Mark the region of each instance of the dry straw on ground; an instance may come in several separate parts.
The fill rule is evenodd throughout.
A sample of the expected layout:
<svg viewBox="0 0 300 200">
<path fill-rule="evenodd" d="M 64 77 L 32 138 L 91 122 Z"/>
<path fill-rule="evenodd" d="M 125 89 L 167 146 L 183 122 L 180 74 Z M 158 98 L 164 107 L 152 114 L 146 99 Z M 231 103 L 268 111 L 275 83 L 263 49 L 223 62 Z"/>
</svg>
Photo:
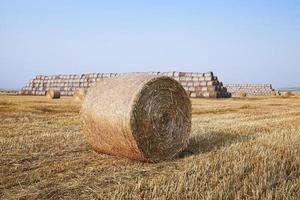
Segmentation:
<svg viewBox="0 0 300 200">
<path fill-rule="evenodd" d="M 49 89 L 48 91 L 47 89 L 46 96 L 47 98 L 52 99 L 60 98 L 60 91 L 56 90 Z"/>
<path fill-rule="evenodd" d="M 49 101 L 43 96 L 18 96 L 0 95 L 0 199 L 99 199 L 103 200 L 122 199 L 155 199 L 159 200 L 196 199 L 214 200 L 219 199 L 233 199 L 300 200 L 300 97 L 284 98 L 259 97 L 255 98 L 211 99 L 192 99 L 192 129 L 187 149 L 175 159 L 168 161 L 156 163 L 143 163 L 104 154 L 96 154 L 84 140 L 79 113 L 81 103 L 76 101 L 72 98 L 64 97 L 55 101 Z"/>
<path fill-rule="evenodd" d="M 76 89 L 73 96 L 74 96 L 75 100 L 79 101 L 83 101 L 86 94 L 86 91 L 88 90 L 81 88 L 77 88 L 79 89 Z"/>
<path fill-rule="evenodd" d="M 88 141 L 96 151 L 108 154 L 126 157 L 139 160 L 154 162 L 171 159 L 184 148 L 187 144 L 191 127 L 191 103 L 183 87 L 178 82 L 171 78 L 167 77 L 160 77 L 142 74 L 130 74 L 125 76 L 106 79 L 97 83 L 95 87 L 90 88 L 86 96 L 82 106 L 82 111 L 83 129 Z"/>
</svg>

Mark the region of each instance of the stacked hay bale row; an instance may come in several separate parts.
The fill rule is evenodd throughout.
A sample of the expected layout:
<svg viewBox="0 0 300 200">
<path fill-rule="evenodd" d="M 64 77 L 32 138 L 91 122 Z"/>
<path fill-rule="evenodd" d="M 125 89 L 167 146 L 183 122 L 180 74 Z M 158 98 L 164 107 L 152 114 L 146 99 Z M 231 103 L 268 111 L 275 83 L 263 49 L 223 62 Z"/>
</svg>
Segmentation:
<svg viewBox="0 0 300 200">
<path fill-rule="evenodd" d="M 214 76 L 213 72 L 200 73 L 198 72 L 179 72 L 173 71 L 175 72 L 151 72 L 148 74 L 154 74 L 164 76 L 168 76 L 180 82 L 181 84 L 187 92 L 190 97 L 195 98 L 227 98 L 231 97 L 231 95 L 223 85 L 223 83 L 219 81 L 217 76 Z"/>
<path fill-rule="evenodd" d="M 190 97 L 203 98 L 227 98 L 231 97 L 231 95 L 223 85 L 223 83 L 218 81 L 218 80 L 217 76 L 213 76 L 213 72 L 201 73 L 194 73 L 180 72 L 179 75 L 179 81 L 183 86 L 188 93 L 189 93 Z"/>
<path fill-rule="evenodd" d="M 0 94 L 6 94 L 13 95 L 17 95 L 18 94 L 18 90 L 12 90 L 0 89 Z"/>
<path fill-rule="evenodd" d="M 104 78 L 113 77 L 121 75 L 122 74 L 110 73 L 89 73 L 91 74 L 73 75 L 57 75 L 45 76 L 39 75 L 34 77 L 25 87 L 21 89 L 20 94 L 29 95 L 45 95 L 46 91 L 50 89 L 56 90 L 60 91 L 61 95 L 64 96 L 72 96 L 74 93 L 76 89 L 81 88 L 86 89 L 95 84 L 95 82 L 100 80 Z"/>
<path fill-rule="evenodd" d="M 272 90 L 272 85 L 270 84 L 225 84 L 225 86 L 230 93 L 232 93 L 233 96 L 236 96 L 241 93 L 246 93 L 248 97 L 249 96 L 264 96 L 271 95 L 274 90 L 273 88 Z"/>
<path fill-rule="evenodd" d="M 74 95 L 75 91 L 81 88 L 85 90 L 92 86 L 98 81 L 106 78 L 125 75 L 120 73 L 90 73 L 92 74 L 72 75 L 62 75 L 42 76 L 40 75 L 33 78 L 20 92 L 20 94 L 29 95 L 45 95 L 45 93 L 48 89 L 59 90 L 62 96 L 70 96 Z M 230 97 L 230 93 L 228 93 L 226 88 L 223 86 L 222 82 L 219 82 L 217 77 L 211 72 L 204 73 L 190 72 L 179 72 L 173 71 L 171 72 L 148 72 L 144 73 L 154 75 L 171 77 L 180 82 L 187 92 L 189 96 L 194 98 L 198 97 L 209 98 L 223 98 Z"/>
</svg>

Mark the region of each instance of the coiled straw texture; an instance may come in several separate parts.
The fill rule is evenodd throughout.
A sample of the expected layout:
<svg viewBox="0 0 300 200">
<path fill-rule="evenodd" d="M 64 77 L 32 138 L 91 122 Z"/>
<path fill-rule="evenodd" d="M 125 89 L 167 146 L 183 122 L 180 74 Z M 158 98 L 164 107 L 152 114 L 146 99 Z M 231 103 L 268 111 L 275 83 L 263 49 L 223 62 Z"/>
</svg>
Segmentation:
<svg viewBox="0 0 300 200">
<path fill-rule="evenodd" d="M 84 97 L 85 97 L 86 93 L 87 90 L 82 88 L 79 88 L 75 90 L 74 95 L 73 95 L 75 100 L 78 101 L 83 101 Z"/>
<path fill-rule="evenodd" d="M 60 98 L 60 91 L 56 90 L 54 90 L 50 89 L 46 91 L 46 97 L 50 99 L 53 99 Z"/>
</svg>

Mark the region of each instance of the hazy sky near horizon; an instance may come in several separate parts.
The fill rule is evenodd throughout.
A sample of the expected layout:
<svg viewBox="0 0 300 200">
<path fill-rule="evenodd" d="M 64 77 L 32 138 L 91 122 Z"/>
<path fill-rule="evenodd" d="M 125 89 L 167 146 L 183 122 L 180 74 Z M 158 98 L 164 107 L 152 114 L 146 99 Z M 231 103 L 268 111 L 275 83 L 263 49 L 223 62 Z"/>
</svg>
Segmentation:
<svg viewBox="0 0 300 200">
<path fill-rule="evenodd" d="M 112 0 L 108 1 L 94 0 L 79 1 L 63 0 L 48 0 L 42 1 L 34 0 L 0 0 L 0 88 L 19 88 L 25 85 L 34 75 L 41 74 L 45 75 L 56 74 L 73 74 L 95 72 L 167 71 L 197 71 L 201 72 L 212 71 L 225 83 L 271 83 L 276 87 L 300 86 L 300 1 L 284 0 L 259 0 L 245 1 L 241 0 L 213 1 L 151 0 L 147 1 L 135 0 L 120 1 Z"/>
</svg>

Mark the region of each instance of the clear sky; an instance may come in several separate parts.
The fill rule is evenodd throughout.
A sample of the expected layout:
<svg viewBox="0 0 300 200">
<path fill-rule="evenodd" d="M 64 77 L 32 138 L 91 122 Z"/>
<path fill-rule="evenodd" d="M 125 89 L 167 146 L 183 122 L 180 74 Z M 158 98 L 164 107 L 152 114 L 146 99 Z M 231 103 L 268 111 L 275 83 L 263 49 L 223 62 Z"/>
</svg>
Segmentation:
<svg viewBox="0 0 300 200">
<path fill-rule="evenodd" d="M 94 72 L 166 71 L 174 70 L 181 71 L 213 71 L 224 83 L 271 83 L 276 87 L 300 86 L 300 1 L 284 0 L 280 1 L 272 0 L 234 0 L 221 1 L 179 0 L 109 0 L 105 1 L 97 0 L 34 0 L 0 0 L 0 88 L 19 88 L 26 84 L 34 75 L 41 74 L 45 75 L 56 74 L 72 74 Z"/>
</svg>

